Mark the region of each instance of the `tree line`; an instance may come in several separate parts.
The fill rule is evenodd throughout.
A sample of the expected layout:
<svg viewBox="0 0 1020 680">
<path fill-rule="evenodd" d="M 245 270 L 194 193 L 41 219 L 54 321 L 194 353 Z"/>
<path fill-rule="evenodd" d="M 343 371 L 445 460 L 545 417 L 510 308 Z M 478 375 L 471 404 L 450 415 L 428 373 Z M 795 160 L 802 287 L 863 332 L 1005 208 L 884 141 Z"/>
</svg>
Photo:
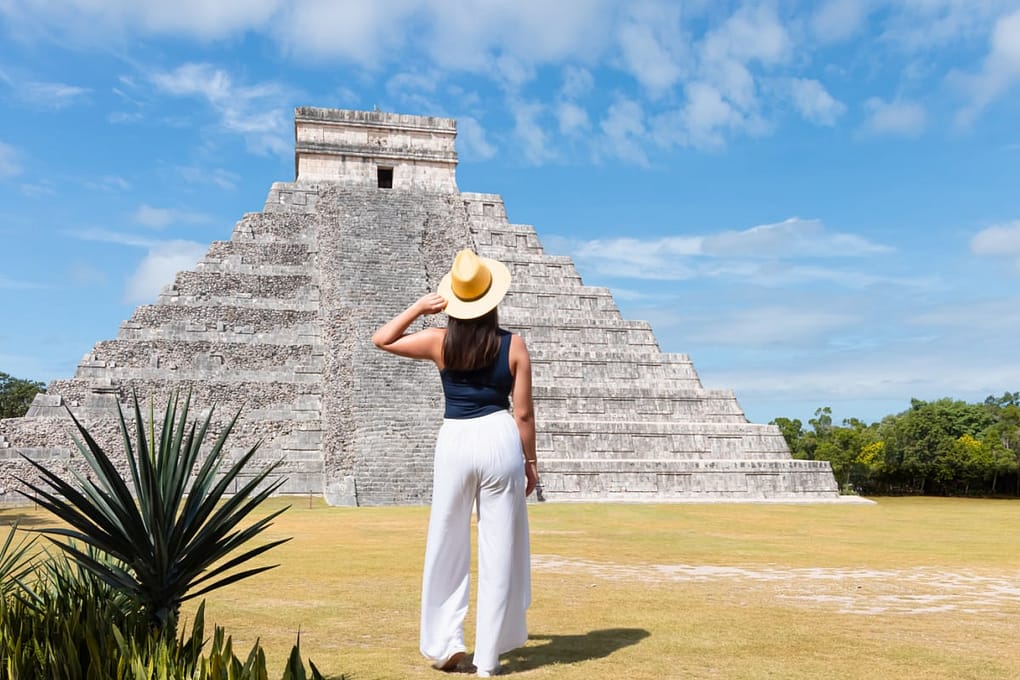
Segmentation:
<svg viewBox="0 0 1020 680">
<path fill-rule="evenodd" d="M 26 414 L 36 394 L 45 391 L 45 385 L 41 382 L 16 378 L 0 370 L 0 418 L 17 418 Z"/>
<path fill-rule="evenodd" d="M 983 402 L 971 403 L 947 398 L 931 401 L 912 399 L 909 409 L 869 425 L 855 418 L 844 419 L 841 425 L 833 424 L 831 407 L 820 407 L 805 426 L 799 419 L 777 418 L 770 422 L 779 427 L 795 458 L 829 461 L 842 491 L 878 495 L 904 494 L 966 496 L 1020 496 L 1020 392 L 1005 392 L 1001 397 L 989 396 Z"/>
</svg>

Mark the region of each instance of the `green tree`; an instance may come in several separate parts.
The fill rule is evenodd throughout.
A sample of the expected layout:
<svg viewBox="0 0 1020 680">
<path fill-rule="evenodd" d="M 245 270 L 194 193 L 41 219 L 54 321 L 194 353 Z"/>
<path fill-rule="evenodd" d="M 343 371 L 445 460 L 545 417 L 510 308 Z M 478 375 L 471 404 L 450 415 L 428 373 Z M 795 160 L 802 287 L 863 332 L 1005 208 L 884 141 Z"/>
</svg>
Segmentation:
<svg viewBox="0 0 1020 680">
<path fill-rule="evenodd" d="M 802 440 L 804 432 L 801 420 L 797 419 L 790 419 L 783 417 L 778 417 L 769 422 L 771 424 L 777 426 L 782 434 L 791 452 L 792 458 L 805 458 L 802 445 Z"/>
<path fill-rule="evenodd" d="M 1009 399 L 1005 397 L 1015 397 L 1007 392 L 999 403 L 989 404 L 993 397 L 986 398 L 985 405 L 989 408 L 994 422 L 983 432 L 982 439 L 988 446 L 992 453 L 994 473 L 992 483 L 992 490 L 994 494 L 999 475 L 1016 474 L 1016 485 L 1015 494 L 1020 496 L 1020 406 L 1016 402 L 1016 398 Z M 1019 392 L 1014 396 L 1020 396 Z"/>
<path fill-rule="evenodd" d="M 969 494 L 974 485 L 992 477 L 993 471 L 993 459 L 990 449 L 970 434 L 964 434 L 955 440 L 943 456 L 936 461 L 934 476 L 944 489 Z"/>
<path fill-rule="evenodd" d="M 21 379 L 13 377 L 4 372 L 0 372 L 0 418 L 15 418 L 25 416 L 36 394 L 45 392 L 45 385 L 41 382 Z"/>
<path fill-rule="evenodd" d="M 953 450 L 959 438 L 966 434 L 976 438 L 994 421 L 984 405 L 967 403 L 946 398 L 931 402 L 913 399 L 909 409 L 895 416 L 884 419 L 880 429 L 883 439 L 886 443 L 886 465 L 893 482 L 905 483 L 916 493 L 946 492 L 948 480 L 942 468 L 953 465 L 941 460 L 958 458 L 960 453 Z"/>
</svg>

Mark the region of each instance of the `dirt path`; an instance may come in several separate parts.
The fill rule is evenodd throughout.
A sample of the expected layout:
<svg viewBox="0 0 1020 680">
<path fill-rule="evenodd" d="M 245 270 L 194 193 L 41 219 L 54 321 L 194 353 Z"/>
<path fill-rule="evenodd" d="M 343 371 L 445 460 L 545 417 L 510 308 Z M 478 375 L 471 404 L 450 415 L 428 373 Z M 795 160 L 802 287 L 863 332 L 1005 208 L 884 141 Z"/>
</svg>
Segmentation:
<svg viewBox="0 0 1020 680">
<path fill-rule="evenodd" d="M 916 615 L 941 612 L 981 613 L 1000 612 L 1005 608 L 1020 608 L 1020 572 L 988 575 L 931 568 L 872 570 L 820 568 L 742 567 L 649 564 L 631 565 L 566 558 L 555 555 L 533 555 L 532 568 L 538 572 L 573 573 L 609 580 L 657 582 L 711 582 L 770 590 L 776 598 L 805 606 L 826 608 L 844 614 L 894 613 Z"/>
</svg>

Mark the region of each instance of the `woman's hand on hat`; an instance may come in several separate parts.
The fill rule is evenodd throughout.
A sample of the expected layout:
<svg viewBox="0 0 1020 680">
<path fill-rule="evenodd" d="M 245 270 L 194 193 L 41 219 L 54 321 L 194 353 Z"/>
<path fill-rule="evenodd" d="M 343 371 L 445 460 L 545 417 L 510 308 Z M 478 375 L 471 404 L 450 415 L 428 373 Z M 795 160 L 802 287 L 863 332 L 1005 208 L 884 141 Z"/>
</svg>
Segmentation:
<svg viewBox="0 0 1020 680">
<path fill-rule="evenodd" d="M 446 299 L 436 293 L 432 292 L 423 296 L 417 301 L 416 305 L 420 315 L 428 315 L 440 313 L 446 307 L 447 303 Z"/>
</svg>

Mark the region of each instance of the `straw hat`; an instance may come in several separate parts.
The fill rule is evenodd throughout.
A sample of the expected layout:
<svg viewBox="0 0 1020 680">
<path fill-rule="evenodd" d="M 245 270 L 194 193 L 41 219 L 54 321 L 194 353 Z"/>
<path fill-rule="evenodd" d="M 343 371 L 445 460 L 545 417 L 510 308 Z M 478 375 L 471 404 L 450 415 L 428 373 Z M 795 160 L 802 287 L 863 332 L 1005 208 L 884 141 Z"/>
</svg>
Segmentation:
<svg viewBox="0 0 1020 680">
<path fill-rule="evenodd" d="M 509 289 L 511 277 L 508 268 L 502 263 L 493 259 L 479 256 L 469 249 L 464 249 L 457 253 L 450 272 L 445 275 L 438 286 L 437 293 L 448 301 L 445 310 L 448 316 L 460 319 L 472 319 L 482 316 L 497 306 Z"/>
</svg>

